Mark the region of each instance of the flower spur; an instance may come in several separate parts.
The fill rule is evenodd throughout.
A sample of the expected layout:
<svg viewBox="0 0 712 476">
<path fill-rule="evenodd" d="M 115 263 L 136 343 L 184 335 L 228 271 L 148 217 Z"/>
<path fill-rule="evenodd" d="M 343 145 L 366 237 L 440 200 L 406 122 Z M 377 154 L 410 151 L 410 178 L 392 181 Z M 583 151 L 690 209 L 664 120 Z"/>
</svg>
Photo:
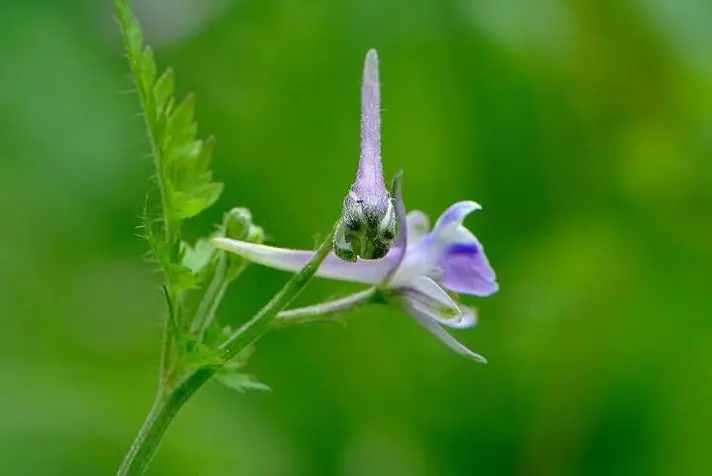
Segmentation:
<svg viewBox="0 0 712 476">
<path fill-rule="evenodd" d="M 355 262 L 358 258 L 367 259 L 379 259 L 387 254 L 397 233 L 397 222 L 392 200 L 384 182 L 381 155 L 380 83 L 378 57 L 376 50 L 370 49 L 365 57 L 361 96 L 361 147 L 359 165 L 356 178 L 343 202 L 343 213 L 333 241 L 335 255 L 346 261 Z"/>
<path fill-rule="evenodd" d="M 412 211 L 406 216 L 402 198 L 400 175 L 394 181 L 395 211 L 400 229 L 393 247 L 381 260 L 359 260 L 354 263 L 343 261 L 332 252 L 322 264 L 316 273 L 318 277 L 373 285 L 377 293 L 360 293 L 364 299 L 372 299 L 376 294 L 400 305 L 419 323 L 454 351 L 482 363 L 486 362 L 485 358 L 467 348 L 450 335 L 442 326 L 459 329 L 475 326 L 477 319 L 475 310 L 460 304 L 451 297 L 450 293 L 459 293 L 482 297 L 488 296 L 499 290 L 495 274 L 479 241 L 462 223 L 466 216 L 481 207 L 473 201 L 461 201 L 450 206 L 437 220 L 431 231 L 428 218 L 422 211 Z M 290 272 L 297 272 L 312 258 L 314 251 L 280 248 L 220 237 L 212 240 L 216 247 L 235 253 L 255 263 Z M 344 298 L 310 307 L 322 314 L 344 311 L 358 304 L 358 300 Z"/>
</svg>

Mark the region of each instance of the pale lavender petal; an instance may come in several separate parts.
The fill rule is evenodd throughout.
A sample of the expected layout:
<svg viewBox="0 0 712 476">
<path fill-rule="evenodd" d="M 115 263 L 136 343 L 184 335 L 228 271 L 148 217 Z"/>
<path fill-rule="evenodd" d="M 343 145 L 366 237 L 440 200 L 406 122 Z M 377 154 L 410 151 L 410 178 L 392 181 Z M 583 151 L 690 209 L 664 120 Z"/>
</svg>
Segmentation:
<svg viewBox="0 0 712 476">
<path fill-rule="evenodd" d="M 266 266 L 285 271 L 294 272 L 301 270 L 314 255 L 314 251 L 286 249 L 219 237 L 212 240 L 213 244 L 218 248 L 237 254 L 253 262 Z M 392 251 L 385 257 L 378 260 L 359 260 L 355 263 L 345 262 L 331 253 L 322 264 L 316 273 L 318 277 L 376 285 L 380 284 L 398 260 Z"/>
<path fill-rule="evenodd" d="M 456 243 L 448 247 L 441 262 L 442 270 L 440 281 L 445 287 L 454 292 L 484 297 L 499 291 L 495 273 L 486 256 L 483 248 L 473 236 L 474 242 L 466 243 Z"/>
<path fill-rule="evenodd" d="M 402 192 L 402 178 L 403 172 L 401 170 L 394 176 L 392 188 L 394 197 L 396 218 L 398 223 L 399 230 L 393 246 L 389 254 L 394 258 L 393 266 L 385 277 L 383 284 L 386 286 L 390 284 L 397 273 L 405 257 L 408 243 L 408 232 L 406 215 Z"/>
<path fill-rule="evenodd" d="M 472 201 L 463 201 L 454 204 L 440 216 L 433 230 L 427 235 L 411 246 L 393 279 L 393 286 L 403 285 L 418 276 L 425 275 L 430 276 L 436 274 L 441 267 L 440 263 L 446 249 L 453 244 L 472 235 L 461 225 L 462 221 L 469 213 L 480 208 L 478 204 Z"/>
<path fill-rule="evenodd" d="M 409 249 L 395 282 L 402 285 L 418 276 L 425 275 L 432 277 L 451 291 L 479 296 L 489 296 L 498 290 L 495 274 L 485 254 L 482 246 L 474 235 L 461 224 L 464 219 L 469 213 L 480 208 L 474 201 L 463 201 L 453 205 L 441 215 L 432 231 Z"/>
<path fill-rule="evenodd" d="M 428 277 L 421 276 L 412 281 L 408 288 L 402 290 L 401 293 L 405 298 L 409 300 L 412 306 L 430 315 L 440 323 L 453 328 L 463 328 L 472 327 L 476 322 L 476 315 L 473 310 L 461 306 L 456 302 L 434 281 Z"/>
<path fill-rule="evenodd" d="M 396 288 L 405 287 L 413 280 L 421 276 L 428 276 L 434 273 L 442 256 L 443 249 L 431 234 L 422 239 L 414 245 L 407 247 L 407 250 L 400 265 L 390 281 L 390 287 Z"/>
<path fill-rule="evenodd" d="M 429 304 L 432 308 L 441 307 L 446 312 L 456 316 L 461 314 L 457 304 L 435 281 L 428 277 L 424 276 L 420 276 L 409 282 L 408 287 L 403 291 L 410 296 L 413 296 L 416 301 Z"/>
<path fill-rule="evenodd" d="M 382 169 L 381 156 L 380 83 L 378 57 L 376 50 L 372 49 L 368 51 L 365 61 L 361 97 L 361 153 L 356 187 L 359 192 L 363 190 L 385 191 Z"/>
<path fill-rule="evenodd" d="M 450 325 L 451 327 L 458 328 L 468 328 L 477 325 L 479 320 L 478 316 L 477 309 L 468 306 L 464 306 L 460 304 L 460 309 L 462 313 L 461 323 L 456 326 Z"/>
<path fill-rule="evenodd" d="M 442 328 L 433 316 L 428 310 L 421 307 L 415 306 L 411 303 L 406 302 L 406 308 L 415 320 L 437 337 L 446 345 L 459 354 L 466 356 L 480 363 L 487 363 L 487 360 L 482 356 L 473 352 L 450 335 L 446 330 Z"/>
<path fill-rule="evenodd" d="M 481 209 L 481 206 L 477 203 L 473 201 L 462 201 L 454 204 L 447 209 L 438 219 L 434 227 L 433 232 L 443 231 L 442 228 L 448 228 L 454 225 L 459 226 L 468 215 L 474 211 Z"/>
<path fill-rule="evenodd" d="M 428 216 L 423 212 L 419 210 L 415 210 L 407 213 L 407 231 L 410 244 L 413 244 L 418 241 L 428 234 L 430 227 L 430 222 Z"/>
<path fill-rule="evenodd" d="M 413 309 L 428 315 L 438 323 L 454 329 L 463 329 L 470 328 L 476 325 L 478 321 L 478 318 L 476 310 L 472 308 L 464 306 L 460 306 L 459 309 L 460 314 L 455 317 L 451 315 L 442 313 L 441 310 L 435 309 L 426 304 L 418 303 L 414 303 Z"/>
<path fill-rule="evenodd" d="M 457 306 L 456 302 L 448 295 L 446 291 L 441 288 L 435 281 L 428 277 L 424 276 L 420 276 L 409 282 L 409 288 L 410 288 L 447 307 L 456 310 Z"/>
</svg>

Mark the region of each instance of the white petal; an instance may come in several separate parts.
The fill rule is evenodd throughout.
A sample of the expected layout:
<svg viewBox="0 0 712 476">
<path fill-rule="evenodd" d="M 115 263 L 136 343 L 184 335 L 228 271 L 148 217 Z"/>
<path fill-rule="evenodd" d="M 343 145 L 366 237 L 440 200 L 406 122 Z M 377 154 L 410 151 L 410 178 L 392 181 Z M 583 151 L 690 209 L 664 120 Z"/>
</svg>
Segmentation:
<svg viewBox="0 0 712 476">
<path fill-rule="evenodd" d="M 442 328 L 432 315 L 422 309 L 406 304 L 409 311 L 416 321 L 437 337 L 446 345 L 459 354 L 466 356 L 480 363 L 487 363 L 487 360 L 482 356 L 472 351 L 462 344 L 449 334 L 446 330 Z"/>
<path fill-rule="evenodd" d="M 476 325 L 478 319 L 475 310 L 471 308 L 463 306 L 458 306 L 457 314 L 453 314 L 449 311 L 445 309 L 434 308 L 431 304 L 411 300 L 411 305 L 417 310 L 428 315 L 437 322 L 448 327 L 455 329 L 463 329 L 470 328 Z"/>
<path fill-rule="evenodd" d="M 474 311 L 460 305 L 450 297 L 443 288 L 430 278 L 424 276 L 420 276 L 409 283 L 409 287 L 402 291 L 403 295 L 410 299 L 412 304 L 423 308 L 423 311 L 431 314 L 438 322 L 453 328 L 466 328 L 474 326 L 476 322 L 476 315 Z"/>
<path fill-rule="evenodd" d="M 212 240 L 213 244 L 218 248 L 234 253 L 256 263 L 284 271 L 297 272 L 303 268 L 314 255 L 314 251 L 287 249 L 218 237 Z M 394 256 L 390 253 L 384 258 L 377 260 L 358 260 L 355 264 L 344 261 L 330 253 L 317 272 L 318 277 L 376 285 L 380 284 L 388 272 L 394 265 Z"/>
<path fill-rule="evenodd" d="M 407 213 L 407 228 L 408 240 L 410 244 L 413 244 L 428 234 L 430 227 L 430 221 L 427 215 L 423 212 L 419 210 L 415 210 Z"/>
<path fill-rule="evenodd" d="M 475 326 L 477 319 L 474 310 L 460 305 L 449 296 L 446 291 L 430 278 L 422 276 L 412 281 L 408 288 L 402 290 L 401 292 L 405 298 L 409 300 L 411 305 L 428 314 L 440 323 L 452 328 L 456 328 L 460 329 Z"/>
<path fill-rule="evenodd" d="M 430 278 L 425 276 L 420 276 L 409 283 L 409 287 L 419 292 L 445 306 L 452 309 L 457 309 L 457 303 L 434 281 Z"/>
<path fill-rule="evenodd" d="M 400 228 L 398 235 L 395 240 L 394 244 L 389 253 L 393 260 L 393 264 L 389 272 L 385 275 L 385 279 L 380 283 L 385 287 L 390 287 L 395 276 L 398 272 L 407 250 L 408 238 L 408 228 L 406 224 L 407 220 L 402 192 L 402 183 L 403 171 L 397 172 L 393 180 L 392 187 L 396 216 Z"/>
</svg>

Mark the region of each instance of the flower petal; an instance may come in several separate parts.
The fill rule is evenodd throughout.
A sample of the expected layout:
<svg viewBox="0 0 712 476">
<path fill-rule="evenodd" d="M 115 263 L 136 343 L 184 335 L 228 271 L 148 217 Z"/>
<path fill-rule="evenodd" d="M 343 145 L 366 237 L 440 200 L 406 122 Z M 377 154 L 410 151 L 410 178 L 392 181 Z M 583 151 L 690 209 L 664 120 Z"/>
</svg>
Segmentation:
<svg viewBox="0 0 712 476">
<path fill-rule="evenodd" d="M 266 266 L 286 271 L 296 272 L 302 269 L 314 255 L 314 251 L 287 249 L 218 237 L 212 240 L 213 244 L 218 248 L 237 254 L 253 262 Z M 392 250 L 386 257 L 378 260 L 359 260 L 355 263 L 345 262 L 331 253 L 322 264 L 316 274 L 318 277 L 376 285 L 380 284 L 395 264 L 397 257 Z"/>
<path fill-rule="evenodd" d="M 446 249 L 461 238 L 461 229 L 471 235 L 461 224 L 463 219 L 471 212 L 480 208 L 478 204 L 472 201 L 462 201 L 451 206 L 440 216 L 434 228 L 431 232 L 409 247 L 403 260 L 392 280 L 392 287 L 406 286 L 409 281 L 419 276 L 437 274 L 437 270 L 441 268 L 440 263 Z"/>
<path fill-rule="evenodd" d="M 367 53 L 364 65 L 363 78 L 361 94 L 361 153 L 356 188 L 386 193 L 383 177 L 381 158 L 381 121 L 379 64 L 377 50 L 371 49 Z"/>
<path fill-rule="evenodd" d="M 462 221 L 469 213 L 480 208 L 475 202 L 465 201 L 454 204 L 440 216 L 433 230 L 410 248 L 394 280 L 394 286 L 407 286 L 409 282 L 423 275 L 432 277 L 450 291 L 478 296 L 487 296 L 499 291 L 495 274 L 485 254 L 483 247 L 474 235 L 462 225 Z"/>
<path fill-rule="evenodd" d="M 477 323 L 477 315 L 474 309 L 462 306 L 458 306 L 456 315 L 452 314 L 451 310 L 443 306 L 434 306 L 432 301 L 428 302 L 420 302 L 411 296 L 407 296 L 406 299 L 410 299 L 411 308 L 428 315 L 440 324 L 455 329 L 464 329 L 474 327 Z"/>
<path fill-rule="evenodd" d="M 422 276 L 412 281 L 409 285 L 407 289 L 400 291 L 406 299 L 410 300 L 412 305 L 423 308 L 424 311 L 430 313 L 438 322 L 453 328 L 463 328 L 472 327 L 476 322 L 475 311 L 462 307 L 456 302 L 434 281 L 430 278 Z"/>
<path fill-rule="evenodd" d="M 414 305 L 406 301 L 406 308 L 416 321 L 441 340 L 446 345 L 459 354 L 466 356 L 480 363 L 487 363 L 487 360 L 482 356 L 472 351 L 462 344 L 449 334 L 446 330 L 441 327 L 434 316 L 425 309 Z"/>
<path fill-rule="evenodd" d="M 442 255 L 442 251 L 428 235 L 415 245 L 408 247 L 401 263 L 389 282 L 389 287 L 394 288 L 398 288 L 407 287 L 410 282 L 421 276 L 428 276 L 437 266 Z"/>
<path fill-rule="evenodd" d="M 413 244 L 422 238 L 427 235 L 430 229 L 430 222 L 428 216 L 423 212 L 419 210 L 415 210 L 407 213 L 407 231 L 410 244 Z"/>
<path fill-rule="evenodd" d="M 448 247 L 440 263 L 442 267 L 442 273 L 439 280 L 448 289 L 455 292 L 484 297 L 495 293 L 499 289 L 495 273 L 486 256 L 483 247 L 472 234 L 469 242 L 463 242 L 455 243 Z"/>
<path fill-rule="evenodd" d="M 447 209 L 438 219 L 434 227 L 433 232 L 437 232 L 439 228 L 442 233 L 442 229 L 461 225 L 465 218 L 474 211 L 481 209 L 481 206 L 477 203 L 473 201 L 462 201 L 454 204 Z"/>
<path fill-rule="evenodd" d="M 452 309 L 456 309 L 458 304 L 436 283 L 431 278 L 424 276 L 420 276 L 409 283 L 409 287 L 418 292 L 439 303 L 440 304 Z"/>
<path fill-rule="evenodd" d="M 402 177 L 403 173 L 401 169 L 395 176 L 393 180 L 392 188 L 395 205 L 395 211 L 399 229 L 398 235 L 395 240 L 394 245 L 390 253 L 393 260 L 393 265 L 385 276 L 382 285 L 387 286 L 392 283 L 406 255 L 408 240 L 408 229 L 404 203 L 402 193 Z"/>
<path fill-rule="evenodd" d="M 402 181 L 403 171 L 399 170 L 394 176 L 392 184 L 392 191 L 395 211 L 399 227 L 399 232 L 394 243 L 395 246 L 405 249 L 407 247 L 409 239 L 408 235 L 410 230 L 407 225 L 407 219 L 402 191 Z"/>
</svg>

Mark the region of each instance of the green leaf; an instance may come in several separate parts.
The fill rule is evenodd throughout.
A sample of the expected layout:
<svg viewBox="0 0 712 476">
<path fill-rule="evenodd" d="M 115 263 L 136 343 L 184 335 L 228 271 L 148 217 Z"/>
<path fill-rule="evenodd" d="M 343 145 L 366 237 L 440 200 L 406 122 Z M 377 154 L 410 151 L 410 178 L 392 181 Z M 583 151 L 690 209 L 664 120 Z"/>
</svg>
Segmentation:
<svg viewBox="0 0 712 476">
<path fill-rule="evenodd" d="M 222 356 L 195 336 L 189 337 L 181 336 L 189 319 L 199 312 L 198 308 L 207 309 L 213 316 L 225 288 L 209 285 L 217 272 L 220 255 L 206 239 L 198 240 L 192 248 L 181 239 L 181 227 L 184 220 L 194 217 L 215 203 L 222 193 L 223 184 L 213 181 L 211 164 L 214 142 L 212 137 L 202 140 L 197 137 L 198 127 L 195 121 L 196 102 L 194 95 L 189 94 L 182 100 L 175 97 L 175 75 L 172 69 L 159 70 L 153 51 L 145 45 L 141 28 L 126 0 L 116 0 L 116 13 L 131 74 L 143 114 L 155 169 L 157 188 L 146 198 L 141 229 L 153 255 L 160 265 L 165 275 L 164 289 L 172 327 L 168 329 L 164 353 L 163 370 L 172 368 L 177 361 L 183 366 L 196 367 L 224 364 Z M 216 290 L 220 291 L 206 301 L 210 306 L 201 306 L 205 293 Z"/>
<path fill-rule="evenodd" d="M 175 74 L 169 67 L 159 76 L 153 51 L 144 45 L 141 29 L 125 0 L 116 0 L 117 15 L 122 32 L 127 55 L 130 61 L 133 78 L 138 90 L 152 148 L 160 192 L 163 219 L 161 223 L 167 232 L 152 234 L 156 239 L 174 243 L 179 240 L 181 221 L 196 216 L 214 203 L 222 192 L 222 184 L 213 182 L 210 164 L 213 148 L 213 139 L 196 140 L 197 126 L 194 120 L 195 110 L 195 96 L 190 94 L 180 102 L 175 97 Z"/>
<path fill-rule="evenodd" d="M 247 374 L 231 371 L 226 371 L 220 370 L 215 376 L 215 378 L 218 382 L 227 387 L 235 390 L 241 393 L 243 393 L 248 390 L 271 391 L 270 387 L 265 384 L 258 381 L 254 375 Z"/>
<path fill-rule="evenodd" d="M 179 346 L 181 357 L 178 363 L 181 370 L 192 370 L 205 367 L 210 367 L 221 366 L 225 363 L 218 349 L 214 349 L 203 343 L 198 343 L 194 334 L 190 333 L 185 333 L 180 337 Z"/>
<path fill-rule="evenodd" d="M 212 183 L 203 186 L 195 191 L 193 195 L 177 191 L 173 194 L 173 202 L 175 209 L 175 216 L 181 219 L 187 219 L 195 216 L 213 204 L 219 197 L 223 189 L 223 184 L 217 183 Z"/>
<path fill-rule="evenodd" d="M 210 239 L 206 238 L 201 238 L 196 243 L 194 247 L 192 247 L 184 242 L 183 265 L 191 270 L 194 275 L 201 275 L 205 270 L 207 266 L 217 259 L 218 253 L 211 243 Z"/>
<path fill-rule="evenodd" d="M 197 133 L 197 126 L 193 120 L 195 108 L 195 96 L 191 93 L 176 107 L 167 122 L 167 130 L 171 131 L 175 142 L 179 144 L 188 142 L 192 142 Z"/>
<path fill-rule="evenodd" d="M 255 345 L 249 345 L 229 361 L 225 364 L 225 368 L 234 371 L 242 369 L 246 366 L 249 360 L 255 352 Z M 229 326 L 225 326 L 222 330 L 224 337 L 228 337 L 235 331 Z"/>
<path fill-rule="evenodd" d="M 152 213 L 151 202 L 151 198 L 150 194 L 147 194 L 144 202 L 144 208 L 142 214 L 142 223 L 140 228 L 142 229 L 142 236 L 147 240 L 152 251 L 156 254 L 158 240 L 155 235 L 154 226 L 154 219 Z"/>
<path fill-rule="evenodd" d="M 206 138 L 203 142 L 203 145 L 201 153 L 196 162 L 196 167 L 202 170 L 209 170 L 214 149 L 215 145 L 215 137 L 211 135 Z"/>
<path fill-rule="evenodd" d="M 156 106 L 155 117 L 159 117 L 165 113 L 172 100 L 172 96 L 174 88 L 174 74 L 172 69 L 168 68 L 158 79 L 153 86 L 153 91 L 152 91 Z"/>
<path fill-rule="evenodd" d="M 242 369 L 246 366 L 249 359 L 254 353 L 255 347 L 251 345 L 247 347 L 229 361 L 216 373 L 215 377 L 217 381 L 226 386 L 243 393 L 248 389 L 266 391 L 272 390 L 267 385 L 258 381 L 255 376 L 241 372 Z M 222 331 L 225 336 L 232 334 L 232 329 L 227 325 Z"/>
<path fill-rule="evenodd" d="M 135 57 L 132 53 L 141 51 L 143 44 L 143 38 L 140 26 L 136 20 L 127 4 L 123 1 L 116 1 L 116 7 L 119 24 L 122 30 L 125 46 L 130 59 Z"/>
<path fill-rule="evenodd" d="M 173 263 L 166 263 L 164 266 L 167 276 L 169 282 L 171 282 L 177 292 L 191 290 L 198 284 L 195 276 L 191 269 L 181 264 Z"/>
<path fill-rule="evenodd" d="M 202 153 L 203 145 L 203 141 L 199 140 L 193 141 L 184 141 L 182 147 L 174 147 L 173 153 L 175 160 L 174 172 L 175 174 L 174 178 L 176 182 L 181 183 L 191 176 L 186 176 L 186 171 L 195 166 L 195 163 Z M 206 172 L 203 172 L 199 175 L 202 179 L 202 175 Z"/>
<path fill-rule="evenodd" d="M 144 91 L 148 91 L 151 85 L 155 82 L 157 71 L 157 69 L 153 52 L 150 47 L 146 47 L 141 56 L 140 68 L 143 73 L 142 78 L 142 86 Z"/>
<path fill-rule="evenodd" d="M 223 365 L 224 361 L 220 353 L 217 349 L 213 349 L 202 343 L 196 346 L 191 354 L 189 354 L 188 363 L 188 367 L 197 368 Z"/>
</svg>

